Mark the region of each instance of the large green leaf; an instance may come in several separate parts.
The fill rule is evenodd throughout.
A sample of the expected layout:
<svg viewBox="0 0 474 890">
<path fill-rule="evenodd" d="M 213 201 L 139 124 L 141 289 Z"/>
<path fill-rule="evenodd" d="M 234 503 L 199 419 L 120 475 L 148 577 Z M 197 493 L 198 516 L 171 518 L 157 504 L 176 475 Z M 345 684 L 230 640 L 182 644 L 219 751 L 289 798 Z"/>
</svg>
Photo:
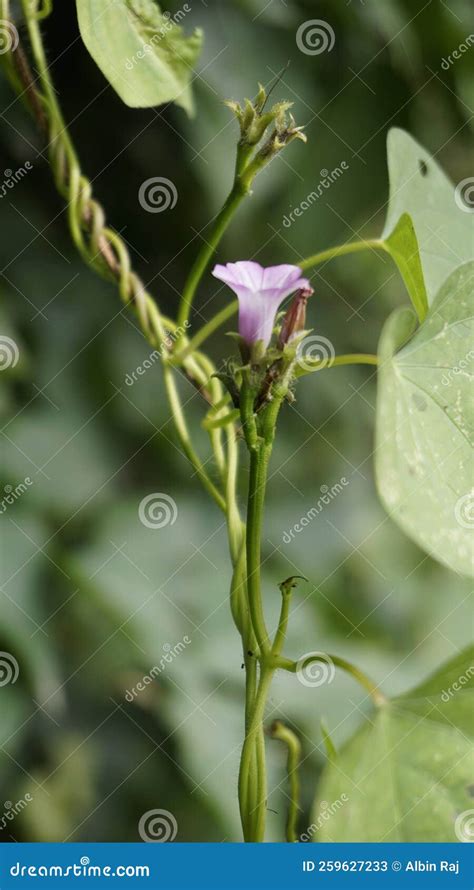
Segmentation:
<svg viewBox="0 0 474 890">
<path fill-rule="evenodd" d="M 390 130 L 387 141 L 387 150 L 390 191 L 387 217 L 382 239 L 389 245 L 404 214 L 411 217 L 414 229 L 410 236 L 408 224 L 404 226 L 404 244 L 399 246 L 399 251 L 405 262 L 412 266 L 416 263 L 419 251 L 426 289 L 428 304 L 432 303 L 441 285 L 458 266 L 472 259 L 474 247 L 474 215 L 463 208 L 461 196 L 457 196 L 454 187 L 434 159 L 405 131 L 395 128 Z M 410 287 L 402 267 L 399 267 L 413 298 L 414 291 Z M 398 266 L 400 260 L 393 254 Z"/>
<path fill-rule="evenodd" d="M 184 36 L 183 29 L 178 23 L 187 12 L 182 11 L 173 15 L 162 13 L 159 6 L 152 0 L 77 0 L 77 12 L 82 39 L 100 69 L 124 102 L 131 107 L 149 107 L 173 101 L 191 113 L 193 106 L 191 88 L 193 69 L 202 47 L 202 33 L 197 28 L 190 37 Z"/>
<path fill-rule="evenodd" d="M 419 687 L 384 704 L 354 736 L 324 771 L 313 815 L 312 840 L 324 842 L 453 842 L 468 838 L 469 817 L 473 809 L 474 725 L 472 718 L 474 703 L 474 648 L 470 647 L 446 665 Z"/>
<path fill-rule="evenodd" d="M 388 320 L 381 336 L 376 436 L 375 468 L 379 493 L 391 517 L 427 552 L 454 570 L 468 574 L 472 571 L 472 542 L 474 406 L 469 391 L 473 363 L 474 263 L 468 263 L 456 270 L 445 283 L 432 306 L 426 320 L 406 344 L 416 325 L 415 316 L 410 309 L 398 309 Z"/>
</svg>

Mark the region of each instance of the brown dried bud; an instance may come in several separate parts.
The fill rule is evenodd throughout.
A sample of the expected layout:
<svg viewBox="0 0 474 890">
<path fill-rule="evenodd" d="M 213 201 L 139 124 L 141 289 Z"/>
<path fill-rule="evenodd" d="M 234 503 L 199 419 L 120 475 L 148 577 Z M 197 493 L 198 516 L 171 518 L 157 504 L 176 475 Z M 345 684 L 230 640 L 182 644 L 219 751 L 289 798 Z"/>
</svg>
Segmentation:
<svg viewBox="0 0 474 890">
<path fill-rule="evenodd" d="M 313 289 L 309 287 L 300 289 L 295 295 L 291 304 L 284 318 L 276 346 L 281 350 L 299 333 L 305 329 L 306 319 L 306 307 L 308 298 L 314 293 Z"/>
</svg>

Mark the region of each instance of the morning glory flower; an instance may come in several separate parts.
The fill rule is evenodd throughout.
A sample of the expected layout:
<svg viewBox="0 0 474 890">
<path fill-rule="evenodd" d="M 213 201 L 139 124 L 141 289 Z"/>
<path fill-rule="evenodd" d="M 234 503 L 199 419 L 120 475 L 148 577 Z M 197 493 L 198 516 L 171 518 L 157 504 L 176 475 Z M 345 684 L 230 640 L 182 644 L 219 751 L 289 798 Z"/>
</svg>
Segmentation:
<svg viewBox="0 0 474 890">
<path fill-rule="evenodd" d="M 225 283 L 235 292 L 239 301 L 239 333 L 245 343 L 251 346 L 261 340 L 265 348 L 269 345 L 271 338 L 277 312 L 281 304 L 289 295 L 298 290 L 310 288 L 309 281 L 303 277 L 300 267 L 286 264 L 263 268 L 260 264 L 250 261 L 240 261 L 223 265 L 216 265 L 212 274 Z"/>
</svg>

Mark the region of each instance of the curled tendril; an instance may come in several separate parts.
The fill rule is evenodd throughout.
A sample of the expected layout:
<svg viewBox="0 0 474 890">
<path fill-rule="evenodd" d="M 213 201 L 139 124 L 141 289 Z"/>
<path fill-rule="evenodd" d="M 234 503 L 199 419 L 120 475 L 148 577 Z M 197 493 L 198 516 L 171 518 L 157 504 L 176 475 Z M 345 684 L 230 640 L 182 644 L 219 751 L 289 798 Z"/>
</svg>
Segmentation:
<svg viewBox="0 0 474 890">
<path fill-rule="evenodd" d="M 53 7 L 53 0 L 29 0 L 29 13 L 32 19 L 36 21 L 41 21 L 47 18 L 52 13 Z"/>
</svg>

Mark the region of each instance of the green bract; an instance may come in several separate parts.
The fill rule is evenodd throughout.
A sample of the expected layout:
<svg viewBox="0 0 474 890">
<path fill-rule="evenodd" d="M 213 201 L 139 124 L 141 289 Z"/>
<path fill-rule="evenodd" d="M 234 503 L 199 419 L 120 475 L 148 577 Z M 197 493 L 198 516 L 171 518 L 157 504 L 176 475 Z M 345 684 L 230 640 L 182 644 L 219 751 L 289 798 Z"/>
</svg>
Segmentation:
<svg viewBox="0 0 474 890">
<path fill-rule="evenodd" d="M 313 816 L 312 840 L 323 842 L 439 842 L 468 840 L 467 824 L 472 808 L 472 782 L 474 759 L 472 714 L 474 705 L 474 648 L 470 647 L 443 667 L 419 687 L 382 705 L 366 724 L 354 736 L 324 771 Z"/>
<path fill-rule="evenodd" d="M 126 105 L 134 107 L 149 107 L 172 101 L 181 106 L 190 114 L 193 109 L 191 86 L 194 66 L 199 56 L 202 44 L 202 32 L 197 28 L 191 37 L 184 36 L 182 27 L 178 23 L 187 14 L 182 10 L 173 16 L 162 12 L 154 0 L 105 0 L 77 0 L 78 20 L 83 41 L 99 68 Z"/>
<path fill-rule="evenodd" d="M 399 270 L 418 316 L 421 321 L 425 318 L 428 307 L 428 300 L 426 292 L 417 239 L 412 219 L 408 213 L 403 213 L 391 232 L 385 236 L 383 243 L 385 248 L 391 255 Z"/>
<path fill-rule="evenodd" d="M 388 319 L 381 337 L 375 459 L 377 482 L 380 495 L 390 514 L 414 540 L 435 558 L 457 571 L 469 574 L 472 570 L 472 535 L 474 408 L 469 396 L 469 384 L 472 378 L 474 300 L 474 262 L 462 266 L 452 274 L 441 289 L 424 323 L 405 346 L 416 325 L 414 313 L 406 308 L 398 310 Z"/>
</svg>

